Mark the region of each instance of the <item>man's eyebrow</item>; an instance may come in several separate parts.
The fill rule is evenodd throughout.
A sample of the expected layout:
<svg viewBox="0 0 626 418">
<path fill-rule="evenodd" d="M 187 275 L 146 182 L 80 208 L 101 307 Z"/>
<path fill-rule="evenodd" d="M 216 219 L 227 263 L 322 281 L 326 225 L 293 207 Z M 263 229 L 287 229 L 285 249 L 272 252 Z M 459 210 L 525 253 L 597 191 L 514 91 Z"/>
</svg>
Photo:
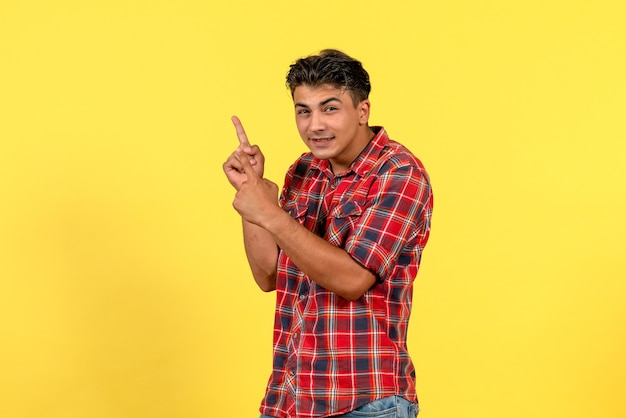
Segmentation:
<svg viewBox="0 0 626 418">
<path fill-rule="evenodd" d="M 320 101 L 320 106 L 322 106 L 328 104 L 330 102 L 335 101 L 339 101 L 337 102 L 342 103 L 342 101 L 337 97 L 331 97 L 327 99 L 321 102 Z"/>
<path fill-rule="evenodd" d="M 320 106 L 323 106 L 333 101 L 338 101 L 336 102 L 342 103 L 342 101 L 337 97 L 333 97 L 335 96 L 328 98 L 319 103 Z M 295 107 L 301 107 L 308 108 L 310 107 L 306 104 L 302 103 L 295 103 Z"/>
</svg>

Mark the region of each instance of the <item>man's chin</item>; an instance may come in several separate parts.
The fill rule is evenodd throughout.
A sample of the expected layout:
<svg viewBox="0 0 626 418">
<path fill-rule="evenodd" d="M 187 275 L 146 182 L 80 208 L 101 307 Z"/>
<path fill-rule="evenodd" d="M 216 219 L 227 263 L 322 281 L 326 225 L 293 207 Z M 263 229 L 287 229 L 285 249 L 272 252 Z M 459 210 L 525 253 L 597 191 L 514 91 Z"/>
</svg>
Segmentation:
<svg viewBox="0 0 626 418">
<path fill-rule="evenodd" d="M 332 153 L 327 151 L 316 149 L 310 149 L 311 152 L 315 158 L 322 160 L 326 160 L 332 157 Z"/>
</svg>

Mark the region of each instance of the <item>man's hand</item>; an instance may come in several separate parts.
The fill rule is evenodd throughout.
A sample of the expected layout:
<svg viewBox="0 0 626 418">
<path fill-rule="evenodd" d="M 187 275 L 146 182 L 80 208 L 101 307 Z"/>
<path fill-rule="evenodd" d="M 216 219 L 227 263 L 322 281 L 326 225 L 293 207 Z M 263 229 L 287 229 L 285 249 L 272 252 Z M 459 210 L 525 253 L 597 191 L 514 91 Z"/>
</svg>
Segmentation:
<svg viewBox="0 0 626 418">
<path fill-rule="evenodd" d="M 233 203 L 233 206 L 245 221 L 264 227 L 268 221 L 283 213 L 278 204 L 278 186 L 274 183 L 261 177 L 257 171 L 258 164 L 253 167 L 249 155 L 242 148 L 235 151 L 234 156 L 242 170 L 245 180 L 240 183 Z"/>
<path fill-rule="evenodd" d="M 242 183 L 247 180 L 247 176 L 244 171 L 240 161 L 236 154 L 240 151 L 246 155 L 249 162 L 250 166 L 254 167 L 254 171 L 258 177 L 263 177 L 264 171 L 264 157 L 258 146 L 251 146 L 244 129 L 239 119 L 234 115 L 231 120 L 234 124 L 239 142 L 239 147 L 229 157 L 223 165 L 223 169 L 230 183 L 236 190 L 240 189 Z"/>
</svg>

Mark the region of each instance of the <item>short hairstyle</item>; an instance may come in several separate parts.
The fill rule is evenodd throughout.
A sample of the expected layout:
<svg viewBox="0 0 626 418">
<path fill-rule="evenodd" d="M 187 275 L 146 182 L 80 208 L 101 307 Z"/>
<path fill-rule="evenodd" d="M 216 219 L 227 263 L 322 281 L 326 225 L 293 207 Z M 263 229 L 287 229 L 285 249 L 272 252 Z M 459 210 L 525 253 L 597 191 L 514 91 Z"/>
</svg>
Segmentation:
<svg viewBox="0 0 626 418">
<path fill-rule="evenodd" d="M 330 49 L 325 49 L 318 54 L 299 59 L 291 65 L 286 78 L 286 83 L 290 90 L 293 99 L 294 91 L 298 86 L 305 85 L 315 88 L 328 83 L 336 88 L 348 90 L 355 106 L 360 102 L 368 98 L 371 88 L 368 74 L 359 61 L 338 50 Z"/>
</svg>

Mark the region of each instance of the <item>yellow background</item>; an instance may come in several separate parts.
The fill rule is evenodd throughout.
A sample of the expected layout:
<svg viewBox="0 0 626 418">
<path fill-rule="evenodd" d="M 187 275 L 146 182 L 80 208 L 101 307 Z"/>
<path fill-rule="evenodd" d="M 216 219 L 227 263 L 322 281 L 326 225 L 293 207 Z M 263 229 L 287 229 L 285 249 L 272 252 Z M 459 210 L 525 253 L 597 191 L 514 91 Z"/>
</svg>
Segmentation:
<svg viewBox="0 0 626 418">
<path fill-rule="evenodd" d="M 267 177 L 280 184 L 287 166 L 304 150 L 296 131 L 284 76 L 293 60 L 327 47 L 339 48 L 362 60 L 373 81 L 371 124 L 380 124 L 421 158 L 431 174 L 435 195 L 433 230 L 416 283 L 409 346 L 416 363 L 422 417 L 626 417 L 626 122 L 626 6 L 622 0 L 416 1 L 263 2 L 259 1 L 69 1 L 0 0 L 0 418 L 64 418 L 255 417 L 271 366 L 271 332 L 274 297 L 255 288 L 245 262 L 238 217 L 231 206 L 233 192 L 221 172 L 221 164 L 238 143 L 228 117 L 239 114 L 253 142 L 260 144 L 268 159 Z"/>
</svg>

